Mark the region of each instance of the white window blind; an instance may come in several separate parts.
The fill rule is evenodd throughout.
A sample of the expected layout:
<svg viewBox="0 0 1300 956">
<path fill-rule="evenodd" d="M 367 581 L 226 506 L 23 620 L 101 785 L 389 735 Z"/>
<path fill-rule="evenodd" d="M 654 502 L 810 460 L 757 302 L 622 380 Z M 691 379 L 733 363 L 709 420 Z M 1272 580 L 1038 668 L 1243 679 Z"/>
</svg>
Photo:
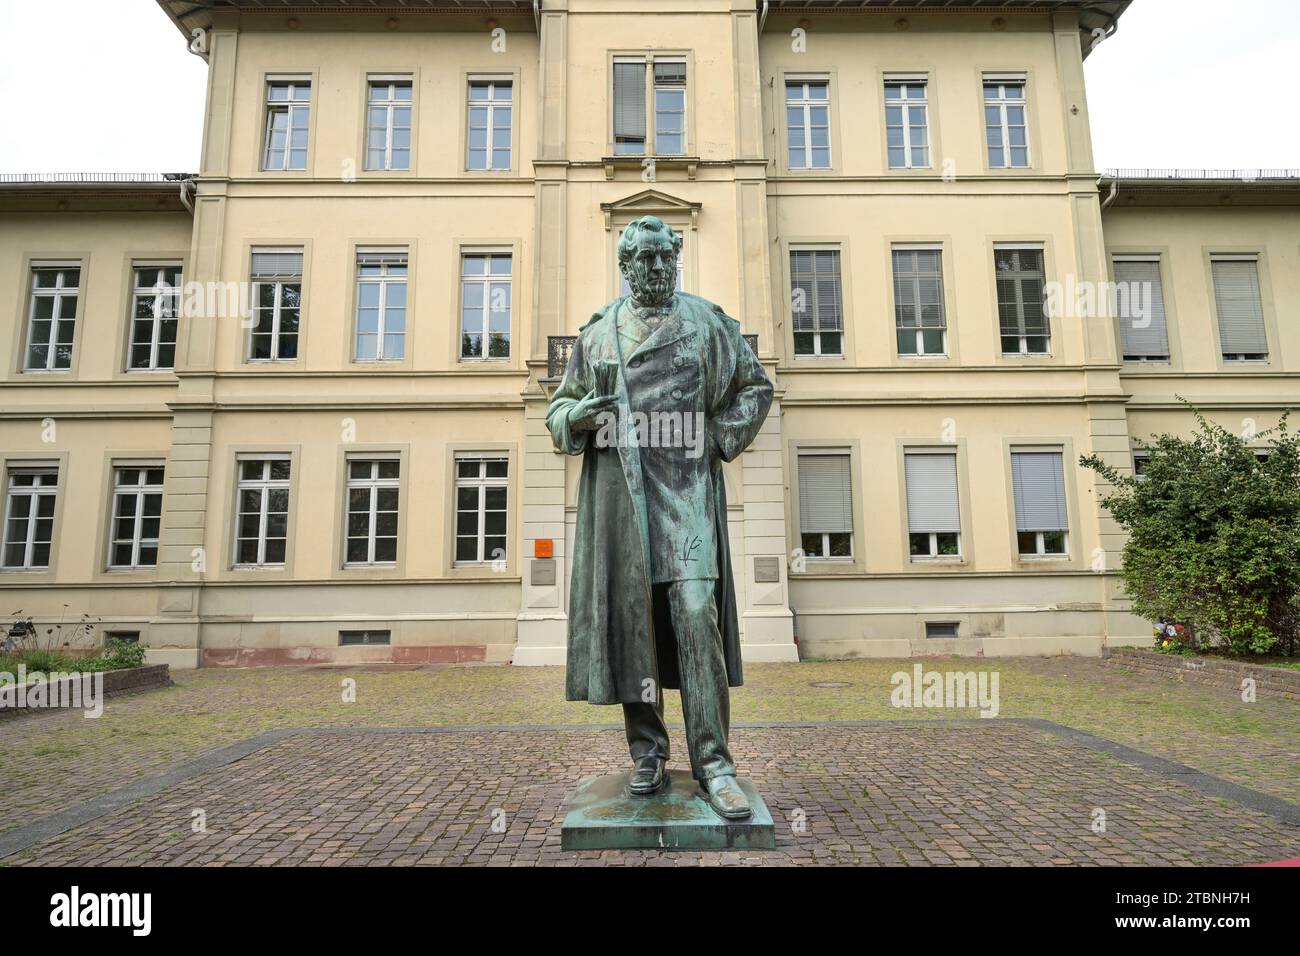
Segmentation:
<svg viewBox="0 0 1300 956">
<path fill-rule="evenodd" d="M 646 142 L 646 66 L 644 62 L 614 62 L 614 89 L 613 124 L 615 152 L 619 154 L 639 154 L 645 152 Z"/>
<path fill-rule="evenodd" d="M 1128 361 L 1168 360 L 1170 354 L 1159 259 L 1117 259 L 1114 263 L 1115 280 L 1118 286 L 1118 310 L 1124 359 Z"/>
<path fill-rule="evenodd" d="M 852 492 L 850 466 L 850 456 L 846 453 L 824 453 L 820 454 L 802 454 L 798 458 L 800 522 L 801 533 L 839 533 L 852 531 Z"/>
<path fill-rule="evenodd" d="M 1068 529 L 1063 471 L 1063 454 L 1058 451 L 1012 451 L 1013 491 L 1018 532 L 1062 531 Z"/>
<path fill-rule="evenodd" d="M 954 453 L 908 453 L 905 457 L 905 469 L 909 533 L 961 533 L 956 458 Z"/>
<path fill-rule="evenodd" d="M 1257 262 L 1252 259 L 1216 259 L 1211 262 L 1222 349 L 1224 357 L 1264 357 L 1269 353 L 1259 284 Z"/>
</svg>

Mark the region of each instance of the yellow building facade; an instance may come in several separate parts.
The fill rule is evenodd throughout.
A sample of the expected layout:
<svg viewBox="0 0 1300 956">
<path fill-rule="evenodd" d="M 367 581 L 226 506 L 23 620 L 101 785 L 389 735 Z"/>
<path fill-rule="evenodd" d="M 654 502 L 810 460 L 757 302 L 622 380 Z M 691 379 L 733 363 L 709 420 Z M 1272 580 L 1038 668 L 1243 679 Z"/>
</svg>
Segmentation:
<svg viewBox="0 0 1300 956">
<path fill-rule="evenodd" d="M 577 327 L 620 291 L 614 241 L 631 219 L 654 213 L 684 235 L 680 283 L 737 317 L 778 390 L 760 439 L 725 473 L 746 658 L 1078 653 L 1149 640 L 1150 626 L 1128 614 L 1116 572 L 1124 539 L 1097 502 L 1105 488 L 1076 462 L 1090 452 L 1130 469 L 1135 437 L 1190 428 L 1180 395 L 1231 427 L 1269 427 L 1295 398 L 1300 368 L 1300 189 L 1294 177 L 1095 172 L 1083 75 L 1084 54 L 1114 31 L 1126 2 L 816 4 L 715 0 L 266 5 L 163 1 L 161 5 L 210 69 L 201 158 L 196 177 L 10 177 L 0 185 L 0 417 L 6 512 L 0 584 L 10 606 L 45 622 L 91 614 L 96 633 L 138 635 L 152 659 L 180 666 L 380 661 L 562 664 L 578 464 L 555 452 L 542 419 Z M 1113 282 L 1140 283 L 1149 308 L 1119 315 L 1106 290 Z"/>
</svg>

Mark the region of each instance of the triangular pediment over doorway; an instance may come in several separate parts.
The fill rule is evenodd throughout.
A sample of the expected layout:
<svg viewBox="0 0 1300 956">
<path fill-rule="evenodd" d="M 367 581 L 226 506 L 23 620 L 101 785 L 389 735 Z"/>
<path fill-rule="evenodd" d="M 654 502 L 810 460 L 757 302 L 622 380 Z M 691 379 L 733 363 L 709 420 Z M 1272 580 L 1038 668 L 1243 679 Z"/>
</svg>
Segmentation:
<svg viewBox="0 0 1300 956">
<path fill-rule="evenodd" d="M 614 217 L 621 219 L 634 219 L 644 215 L 652 215 L 677 219 L 688 217 L 692 230 L 698 229 L 698 214 L 703 204 L 696 202 L 691 202 L 655 189 L 647 189 L 615 201 L 601 204 L 606 231 L 612 231 Z"/>
</svg>

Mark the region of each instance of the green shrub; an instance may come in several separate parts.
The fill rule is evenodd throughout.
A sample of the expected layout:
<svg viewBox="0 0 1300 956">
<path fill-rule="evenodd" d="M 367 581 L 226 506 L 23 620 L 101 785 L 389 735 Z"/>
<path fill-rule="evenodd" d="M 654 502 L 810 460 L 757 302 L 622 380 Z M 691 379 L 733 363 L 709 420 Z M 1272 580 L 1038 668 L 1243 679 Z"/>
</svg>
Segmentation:
<svg viewBox="0 0 1300 956">
<path fill-rule="evenodd" d="M 1114 487 L 1100 502 L 1128 533 L 1122 576 L 1135 613 L 1151 620 L 1182 623 L 1190 629 L 1194 644 L 1221 644 L 1237 654 L 1293 653 L 1300 630 L 1300 439 L 1288 432 L 1288 414 L 1275 428 L 1244 438 L 1208 421 L 1190 405 L 1199 427 L 1189 439 L 1163 434 L 1143 449 L 1150 455 L 1141 479 L 1122 475 L 1093 455 L 1080 460 Z"/>
<path fill-rule="evenodd" d="M 115 638 L 107 640 L 101 656 L 110 663 L 112 669 L 128 668 L 141 666 L 144 662 L 146 650 L 144 645 L 137 641 L 128 641 Z"/>
</svg>

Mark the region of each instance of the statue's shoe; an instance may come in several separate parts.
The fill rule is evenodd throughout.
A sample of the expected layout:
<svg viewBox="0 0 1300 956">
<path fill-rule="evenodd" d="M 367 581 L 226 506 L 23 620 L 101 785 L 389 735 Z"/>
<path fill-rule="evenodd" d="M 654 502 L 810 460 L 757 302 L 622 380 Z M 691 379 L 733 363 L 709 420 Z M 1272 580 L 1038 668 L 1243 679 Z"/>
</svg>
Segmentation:
<svg viewBox="0 0 1300 956">
<path fill-rule="evenodd" d="M 750 817 L 752 812 L 749 802 L 733 775 L 710 777 L 705 787 L 711 807 L 721 816 L 726 819 L 742 819 Z"/>
<path fill-rule="evenodd" d="M 650 756 L 641 758 L 637 761 L 630 779 L 628 787 L 629 793 L 635 796 L 649 796 L 659 791 L 662 787 L 666 778 L 665 771 L 665 762 L 662 758 Z"/>
</svg>

